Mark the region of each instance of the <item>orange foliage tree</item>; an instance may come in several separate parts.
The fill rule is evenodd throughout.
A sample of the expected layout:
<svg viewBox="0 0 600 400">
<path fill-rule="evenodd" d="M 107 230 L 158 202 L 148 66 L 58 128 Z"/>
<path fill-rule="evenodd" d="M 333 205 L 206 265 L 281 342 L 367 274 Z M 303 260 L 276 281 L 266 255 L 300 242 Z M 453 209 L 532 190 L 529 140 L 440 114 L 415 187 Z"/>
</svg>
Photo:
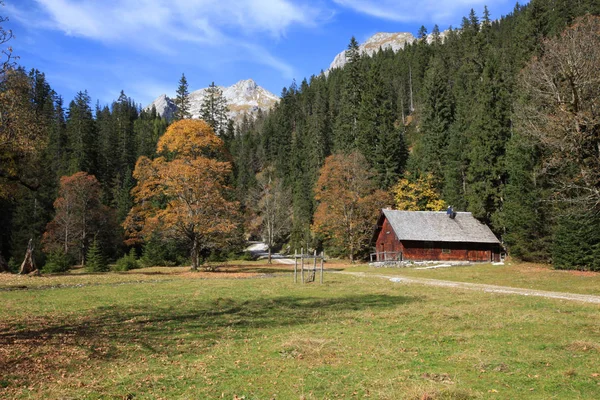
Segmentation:
<svg viewBox="0 0 600 400">
<path fill-rule="evenodd" d="M 48 253 L 57 250 L 78 258 L 83 266 L 85 257 L 90 240 L 97 235 L 104 228 L 110 226 L 112 214 L 110 210 L 100 202 L 101 192 L 101 186 L 95 176 L 82 172 L 78 172 L 70 176 L 61 176 L 58 198 L 54 201 L 55 217 L 47 226 L 43 238 L 44 251 Z"/>
<path fill-rule="evenodd" d="M 367 162 L 362 154 L 356 152 L 351 154 L 334 154 L 326 159 L 315 188 L 315 198 L 318 204 L 314 217 L 313 232 L 323 235 L 326 241 L 335 247 L 343 254 L 347 255 L 353 263 L 356 257 L 368 249 L 374 226 L 380 209 L 391 203 L 391 197 L 389 193 L 377 189 L 374 183 L 373 176 L 366 168 Z"/>
<path fill-rule="evenodd" d="M 225 150 L 223 141 L 216 136 L 208 124 L 200 120 L 181 120 L 172 124 L 158 142 L 157 151 L 161 156 L 153 160 L 146 157 L 139 157 L 133 175 L 138 182 L 132 193 L 135 203 L 123 225 L 129 238 L 128 243 L 132 244 L 150 237 L 153 232 L 159 231 L 166 237 L 188 241 L 193 269 L 197 270 L 202 261 L 202 256 L 206 250 L 225 243 L 236 228 L 238 204 L 230 199 L 230 189 L 227 185 L 232 169 L 231 163 L 225 160 Z"/>
</svg>

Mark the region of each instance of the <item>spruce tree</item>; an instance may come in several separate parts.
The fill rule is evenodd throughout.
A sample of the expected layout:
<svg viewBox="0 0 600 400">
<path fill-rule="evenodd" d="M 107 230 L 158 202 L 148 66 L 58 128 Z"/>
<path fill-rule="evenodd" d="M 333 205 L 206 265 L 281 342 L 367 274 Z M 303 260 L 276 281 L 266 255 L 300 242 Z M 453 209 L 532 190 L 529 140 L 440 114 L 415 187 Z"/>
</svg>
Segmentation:
<svg viewBox="0 0 600 400">
<path fill-rule="evenodd" d="M 442 40 L 441 39 L 441 35 L 440 30 L 438 25 L 436 24 L 433 29 L 431 34 L 432 38 L 432 43 L 437 45 L 441 44 Z"/>
<path fill-rule="evenodd" d="M 100 245 L 96 239 L 94 239 L 86 254 L 86 262 L 85 267 L 87 271 L 92 272 L 104 272 L 108 271 L 108 265 L 102 253 Z"/>
<path fill-rule="evenodd" d="M 358 114 L 361 100 L 362 84 L 362 79 L 363 75 L 360 64 L 361 57 L 358 43 L 354 37 L 352 37 L 345 54 L 347 62 L 344 67 L 342 77 L 344 78 L 339 107 L 334 129 L 334 149 L 340 151 L 349 152 L 356 148 L 357 142 L 357 134 Z"/>
<path fill-rule="evenodd" d="M 448 68 L 440 58 L 435 57 L 426 73 L 423 90 L 424 94 L 420 132 L 420 139 L 419 144 L 415 149 L 414 160 L 420 172 L 431 173 L 436 181 L 441 183 L 446 159 L 445 154 L 448 144 L 450 127 L 454 121 L 454 102 L 449 85 L 449 79 L 447 75 Z"/>
<path fill-rule="evenodd" d="M 101 107 L 99 103 L 96 106 L 96 120 L 98 147 L 98 158 L 97 156 L 98 170 L 97 177 L 107 190 L 111 182 L 119 171 L 120 160 L 118 156 L 120 152 L 119 149 L 119 140 L 118 133 L 110 108 L 106 106 Z M 109 197 L 110 191 L 105 190 L 105 197 Z M 109 203 L 111 198 L 105 198 Z"/>
<path fill-rule="evenodd" d="M 158 116 L 154 107 L 150 112 L 142 111 L 139 118 L 134 122 L 134 130 L 136 154 L 136 159 L 141 156 L 145 156 L 149 158 L 154 158 L 156 151 L 156 147 L 159 139 L 166 130 L 168 126 L 168 121 Z"/>
<path fill-rule="evenodd" d="M 191 118 L 190 107 L 189 93 L 188 88 L 188 83 L 183 73 L 179 81 L 179 85 L 176 92 L 176 97 L 174 101 L 177 108 L 174 114 L 174 119 L 177 120 Z"/>
<path fill-rule="evenodd" d="M 121 90 L 118 100 L 112 103 L 112 115 L 113 125 L 116 132 L 117 139 L 118 153 L 115 155 L 118 160 L 118 171 L 122 171 L 128 168 L 133 168 L 136 160 L 136 155 L 134 129 L 134 123 L 138 116 L 136 107 L 132 99 L 128 97 Z"/>
<path fill-rule="evenodd" d="M 502 209 L 497 215 L 493 225 L 502 227 L 504 241 L 510 250 L 510 254 L 517 259 L 536 262 L 548 262 L 551 256 L 550 252 L 551 244 L 551 226 L 550 215 L 553 211 L 551 203 L 543 200 L 548 199 L 548 186 L 539 176 L 541 154 L 536 145 L 519 133 L 515 132 L 507 145 L 505 166 L 507 173 L 507 181 L 503 189 L 502 196 L 504 200 Z"/>
<path fill-rule="evenodd" d="M 218 136 L 224 136 L 227 128 L 228 120 L 227 114 L 228 110 L 227 101 L 221 89 L 212 82 L 206 90 L 204 99 L 200 109 L 200 115 L 202 119 L 210 125 Z"/>
<path fill-rule="evenodd" d="M 559 269 L 570 269 L 600 271 L 600 228 L 600 215 L 580 210 L 573 209 L 569 210 L 562 210 L 562 215 L 559 216 L 556 230 L 552 244 L 552 259 L 554 268 Z"/>
<path fill-rule="evenodd" d="M 98 147 L 95 123 L 90 105 L 91 98 L 86 91 L 76 93 L 75 100 L 70 102 L 66 124 L 66 129 L 68 140 L 69 162 L 69 172 L 74 173 L 78 171 L 84 171 L 92 174 L 96 173 L 96 163 Z"/>
<path fill-rule="evenodd" d="M 397 181 L 405 165 L 408 153 L 400 127 L 395 127 L 395 115 L 390 97 L 390 93 L 385 91 L 385 85 L 381 77 L 381 67 L 374 62 L 371 67 L 365 81 L 358 115 L 357 134 L 357 145 L 373 169 L 377 172 L 376 176 L 378 185 L 383 188 L 388 188 Z"/>
<path fill-rule="evenodd" d="M 420 41 L 426 41 L 428 32 L 425 26 L 422 25 L 419 29 L 418 31 L 417 38 Z"/>
</svg>

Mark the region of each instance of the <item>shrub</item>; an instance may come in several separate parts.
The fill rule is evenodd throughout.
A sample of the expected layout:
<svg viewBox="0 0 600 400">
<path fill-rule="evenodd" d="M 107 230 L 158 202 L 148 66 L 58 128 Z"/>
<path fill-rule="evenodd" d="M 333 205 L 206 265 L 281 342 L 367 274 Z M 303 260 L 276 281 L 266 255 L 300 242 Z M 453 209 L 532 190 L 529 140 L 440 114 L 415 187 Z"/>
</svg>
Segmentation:
<svg viewBox="0 0 600 400">
<path fill-rule="evenodd" d="M 11 272 L 16 273 L 18 272 L 20 268 L 20 264 L 15 257 L 11 257 L 8 262 L 9 268 Z"/>
<path fill-rule="evenodd" d="M 180 244 L 173 240 L 161 239 L 157 234 L 153 234 L 146 242 L 143 247 L 142 256 L 139 261 L 142 267 L 163 266 L 171 266 L 185 264 L 187 259 L 186 250 Z"/>
<path fill-rule="evenodd" d="M 216 250 L 212 250 L 206 260 L 208 262 L 213 262 L 211 263 L 218 262 L 222 262 L 226 261 L 227 257 L 226 256 L 223 252 Z"/>
<path fill-rule="evenodd" d="M 234 254 L 230 256 L 231 261 L 232 260 L 247 261 L 254 261 L 257 259 L 256 258 L 251 252 L 247 251 L 244 252 L 240 254 Z"/>
<path fill-rule="evenodd" d="M 42 270 L 45 273 L 60 273 L 68 271 L 72 263 L 70 257 L 61 250 L 55 250 L 48 255 L 46 262 Z"/>
<path fill-rule="evenodd" d="M 126 271 L 139 268 L 139 264 L 136 257 L 135 249 L 132 248 L 128 254 L 117 260 L 115 264 L 111 267 L 113 271 Z"/>
</svg>

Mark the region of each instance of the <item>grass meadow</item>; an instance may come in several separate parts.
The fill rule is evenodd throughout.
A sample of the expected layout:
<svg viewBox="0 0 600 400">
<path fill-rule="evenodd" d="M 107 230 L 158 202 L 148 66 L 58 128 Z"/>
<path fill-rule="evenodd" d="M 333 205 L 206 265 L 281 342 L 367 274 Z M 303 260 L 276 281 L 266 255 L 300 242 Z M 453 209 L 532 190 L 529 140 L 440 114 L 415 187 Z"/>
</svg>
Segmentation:
<svg viewBox="0 0 600 400">
<path fill-rule="evenodd" d="M 186 268 L 156 268 L 97 275 L 78 273 L 37 278 L 0 274 L 0 399 L 342 399 L 362 398 L 383 399 L 600 399 L 600 307 L 593 304 L 393 283 L 385 280 L 327 273 L 324 284 L 294 284 L 288 267 L 270 267 L 250 264 L 224 266 L 219 273 L 190 273 Z M 416 270 L 376 269 L 375 273 L 405 273 L 441 279 L 453 279 L 448 274 L 461 275 L 465 281 L 485 281 L 495 271 L 479 265 L 471 270 Z M 548 285 L 546 279 L 526 279 L 526 272 L 522 278 L 492 283 L 519 286 L 517 279 L 556 290 L 576 292 L 580 276 L 571 274 Z M 582 290 L 586 293 L 597 293 L 598 276 L 590 276 L 594 283 Z M 551 277 L 555 272 L 546 270 L 538 273 Z"/>
</svg>

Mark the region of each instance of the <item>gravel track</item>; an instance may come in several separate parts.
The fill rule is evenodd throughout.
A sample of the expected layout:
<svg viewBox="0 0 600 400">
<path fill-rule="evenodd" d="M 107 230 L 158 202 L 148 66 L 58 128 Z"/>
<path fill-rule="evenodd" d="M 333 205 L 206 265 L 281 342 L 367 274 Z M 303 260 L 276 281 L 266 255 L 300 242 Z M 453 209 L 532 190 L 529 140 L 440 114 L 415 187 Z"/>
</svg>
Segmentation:
<svg viewBox="0 0 600 400">
<path fill-rule="evenodd" d="M 482 291 L 487 293 L 514 294 L 524 296 L 534 296 L 555 299 L 584 302 L 594 304 L 600 304 L 600 296 L 569 293 L 529 289 L 483 284 L 450 281 L 424 278 L 417 278 L 402 276 L 393 276 L 360 272 L 332 271 L 327 271 L 329 272 L 360 277 L 386 279 L 396 283 L 417 284 L 431 286 L 454 288 L 478 291 Z"/>
</svg>

